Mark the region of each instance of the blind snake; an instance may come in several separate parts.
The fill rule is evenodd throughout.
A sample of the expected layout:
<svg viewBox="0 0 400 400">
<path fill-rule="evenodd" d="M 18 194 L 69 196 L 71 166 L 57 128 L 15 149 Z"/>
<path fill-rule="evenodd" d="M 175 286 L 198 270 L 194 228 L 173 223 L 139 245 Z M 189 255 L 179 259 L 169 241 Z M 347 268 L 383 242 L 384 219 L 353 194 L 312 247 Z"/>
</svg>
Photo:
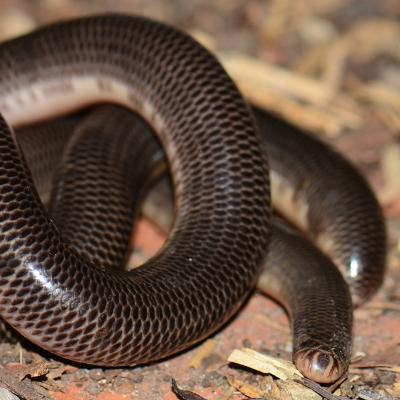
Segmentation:
<svg viewBox="0 0 400 400">
<path fill-rule="evenodd" d="M 165 25 L 138 17 L 108 15 L 58 23 L 0 45 L 0 110 L 5 119 L 0 121 L 0 216 L 0 315 L 26 337 L 48 350 L 73 360 L 100 365 L 132 365 L 160 358 L 185 348 L 213 332 L 231 317 L 251 290 L 259 274 L 270 236 L 269 182 L 266 155 L 252 114 L 236 87 L 213 56 L 185 34 Z M 77 250 L 49 217 L 38 197 L 27 166 L 6 122 L 14 128 L 70 112 L 100 101 L 117 103 L 137 112 L 154 128 L 166 152 L 174 183 L 176 218 L 167 243 L 157 255 L 142 267 L 128 272 L 103 267 L 113 260 L 93 259 Z M 274 137 L 268 151 L 276 184 L 272 188 L 272 196 L 283 194 L 277 205 L 284 205 L 288 198 L 300 211 L 294 222 L 310 232 L 310 236 L 343 268 L 351 288 L 354 305 L 360 304 L 382 281 L 385 255 L 385 230 L 380 208 L 367 184 L 355 170 L 328 148 L 324 153 L 319 146 L 313 155 L 306 152 L 291 134 L 296 131 L 279 121 L 255 112 L 262 130 Z M 347 368 L 348 360 L 334 371 L 319 371 L 318 366 L 332 367 L 332 359 L 321 345 L 318 351 L 293 357 L 300 370 L 315 380 L 331 381 Z M 281 149 L 281 141 L 286 139 L 304 167 L 296 168 Z M 127 148 L 121 145 L 108 148 L 110 154 L 120 154 Z M 130 157 L 126 155 L 118 169 L 128 168 Z M 333 304 L 338 297 L 334 291 L 326 299 Z M 323 172 L 334 161 L 335 168 L 329 168 L 330 180 Z M 321 324 L 321 314 L 312 317 Z M 144 143 L 138 154 L 146 154 Z M 129 219 L 131 212 L 118 214 Z"/>
</svg>

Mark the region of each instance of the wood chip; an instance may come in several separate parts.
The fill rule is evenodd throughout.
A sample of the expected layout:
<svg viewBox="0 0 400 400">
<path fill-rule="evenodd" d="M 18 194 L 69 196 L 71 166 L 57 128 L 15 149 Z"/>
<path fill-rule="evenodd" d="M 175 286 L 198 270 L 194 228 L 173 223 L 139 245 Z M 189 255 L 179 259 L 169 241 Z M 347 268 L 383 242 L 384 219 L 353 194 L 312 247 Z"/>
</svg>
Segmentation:
<svg viewBox="0 0 400 400">
<path fill-rule="evenodd" d="M 281 391 L 281 394 L 286 394 L 286 398 L 293 400 L 305 400 L 303 399 L 312 400 L 320 400 L 323 398 L 312 390 L 302 385 L 291 380 L 286 381 L 277 381 L 277 385 Z"/>
<path fill-rule="evenodd" d="M 273 88 L 276 92 L 285 93 L 289 97 L 293 97 L 314 104 L 329 103 L 332 99 L 332 93 L 329 87 L 324 82 L 301 75 L 257 59 L 237 53 L 231 52 L 220 52 L 216 54 L 228 72 L 240 87 L 244 82 L 248 85 L 252 84 L 260 90 L 272 91 Z"/>
<path fill-rule="evenodd" d="M 232 354 L 229 356 L 228 361 L 243 365 L 261 372 L 273 375 L 284 381 L 295 376 L 302 376 L 295 366 L 291 363 L 280 360 L 270 356 L 259 353 L 251 349 L 246 348 L 245 350 L 234 350 Z"/>
<path fill-rule="evenodd" d="M 227 70 L 235 81 L 244 95 L 253 104 L 279 114 L 284 119 L 307 130 L 323 132 L 329 136 L 334 137 L 340 134 L 347 128 L 356 129 L 363 125 L 362 117 L 351 109 L 342 108 L 341 104 L 350 105 L 350 100 L 341 101 L 343 94 L 337 95 L 337 87 L 332 88 L 332 83 L 310 78 L 253 58 L 230 52 L 231 53 L 219 53 L 220 58 Z"/>
<path fill-rule="evenodd" d="M 312 106 L 301 104 L 291 99 L 278 94 L 257 88 L 248 86 L 246 82 L 238 85 L 241 90 L 251 103 L 257 106 L 273 112 L 277 114 L 283 119 L 305 130 L 316 132 L 322 132 L 330 137 L 335 137 L 341 134 L 344 129 L 342 122 L 338 117 L 328 112 L 316 108 Z"/>
<path fill-rule="evenodd" d="M 327 90 L 331 91 L 332 98 L 339 90 L 342 84 L 344 73 L 345 63 L 349 53 L 350 49 L 350 42 L 345 38 L 340 38 L 329 48 L 328 54 L 325 60 L 322 76 L 322 81 L 326 84 Z"/>
<path fill-rule="evenodd" d="M 377 111 L 379 116 L 384 124 L 394 133 L 399 136 L 400 136 L 400 117 L 398 114 L 398 112 L 392 109 L 384 108 L 378 108 Z"/>
<path fill-rule="evenodd" d="M 316 76 L 318 71 L 321 69 L 321 66 L 326 58 L 327 50 L 326 46 L 321 45 L 317 45 L 307 49 L 305 51 L 295 63 L 293 67 L 293 70 L 302 75 L 312 76 Z"/>
<path fill-rule="evenodd" d="M 389 107 L 395 110 L 395 111 L 400 109 L 400 92 L 393 88 L 388 86 L 380 81 L 373 81 L 373 82 L 366 84 L 358 86 L 356 90 L 354 90 L 354 95 L 362 99 L 370 102 L 382 107 Z"/>
<path fill-rule="evenodd" d="M 287 31 L 287 26 L 290 21 L 290 12 L 292 3 L 291 0 L 275 0 L 270 2 L 270 6 L 268 11 L 267 17 L 261 29 L 261 33 L 264 38 L 268 40 L 277 40 L 281 35 Z"/>
<path fill-rule="evenodd" d="M 347 35 L 352 42 L 351 55 L 353 59 L 360 63 L 365 63 L 373 61 L 373 59 L 381 55 L 388 55 L 396 58 L 400 61 L 400 50 L 398 45 L 398 41 L 400 36 L 400 23 L 395 19 L 376 17 L 372 17 L 370 18 L 363 18 L 352 24 L 350 32 Z"/>
<path fill-rule="evenodd" d="M 394 385 L 394 389 L 399 392 L 400 392 L 400 382 L 395 382 Z"/>
<path fill-rule="evenodd" d="M 379 370 L 389 371 L 391 372 L 400 373 L 400 366 L 392 366 L 390 367 L 378 367 Z M 400 389 L 400 384 L 398 385 L 399 387 Z"/>
<path fill-rule="evenodd" d="M 236 388 L 232 386 L 230 386 L 219 398 L 219 400 L 227 400 L 236 392 Z M 243 373 L 245 374 L 241 374 L 239 377 L 240 380 L 244 381 L 247 379 L 248 375 L 249 374 Z"/>
<path fill-rule="evenodd" d="M 400 311 L 400 304 L 398 304 L 390 302 L 371 302 L 364 305 L 368 308 L 377 309 L 391 310 L 396 311 Z"/>
<path fill-rule="evenodd" d="M 384 147 L 381 152 L 381 164 L 382 172 L 385 178 L 385 186 L 378 192 L 378 198 L 382 205 L 387 205 L 400 198 L 400 181 L 399 177 L 400 165 L 400 144 L 392 143 Z M 395 309 L 400 311 L 400 305 L 392 303 L 386 303 L 386 308 L 394 310 Z M 368 307 L 373 307 L 373 303 L 369 303 Z"/>
</svg>

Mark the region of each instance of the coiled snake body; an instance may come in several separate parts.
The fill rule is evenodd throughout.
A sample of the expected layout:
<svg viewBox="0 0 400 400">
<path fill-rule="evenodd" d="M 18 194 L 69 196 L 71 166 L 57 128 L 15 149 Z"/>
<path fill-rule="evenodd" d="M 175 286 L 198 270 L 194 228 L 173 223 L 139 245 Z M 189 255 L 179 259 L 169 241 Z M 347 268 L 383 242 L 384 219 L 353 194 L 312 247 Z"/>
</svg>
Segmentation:
<svg viewBox="0 0 400 400">
<path fill-rule="evenodd" d="M 214 57 L 190 38 L 170 27 L 141 18 L 111 15 L 60 23 L 0 45 L 0 110 L 4 117 L 0 124 L 0 315 L 26 337 L 48 350 L 73 360 L 100 365 L 132 365 L 160 358 L 184 348 L 215 331 L 236 311 L 255 283 L 269 242 L 270 226 L 269 186 L 266 157 L 257 128 L 246 104 L 235 86 Z M 114 102 L 136 111 L 153 126 L 166 152 L 174 183 L 176 215 L 174 224 L 166 245 L 151 261 L 132 271 L 119 271 L 103 267 L 113 263 L 104 250 L 96 259 L 81 253 L 66 239 L 48 216 L 38 197 L 27 166 L 5 121 L 14 127 L 70 112 L 98 102 Z M 329 213 L 313 222 L 310 212 L 303 212 L 302 221 L 311 221 L 309 228 L 317 238 L 329 236 L 334 257 L 341 241 L 350 246 L 352 235 L 356 246 L 344 252 L 368 280 L 361 281 L 358 274 L 349 277 L 356 281 L 354 299 L 364 298 L 380 283 L 383 271 L 385 234 L 380 209 L 365 182 L 355 173 L 352 183 L 362 188 L 362 201 L 354 203 L 353 194 L 341 199 L 336 187 L 325 191 L 327 200 L 337 193 L 342 224 L 335 223 Z M 310 353 L 309 343 L 302 342 L 296 361 L 305 373 L 318 380 L 332 380 L 346 369 L 348 360 L 334 360 L 324 344 Z M 346 359 L 350 351 L 351 311 L 344 314 L 346 348 L 333 351 Z M 298 182 L 296 189 L 303 189 L 300 200 L 311 205 L 321 189 L 312 190 Z M 313 374 L 312 362 L 336 370 Z M 352 203 L 357 210 L 354 226 L 343 220 L 351 215 Z M 124 152 L 123 145 L 109 151 L 118 155 Z M 122 210 L 117 218 L 132 215 Z M 141 184 L 128 176 L 133 186 Z M 361 226 L 362 240 L 356 232 Z M 122 168 L 131 168 L 122 160 Z M 329 297 L 347 297 L 333 293 Z M 112 190 L 121 183 L 115 180 Z M 374 254 L 372 262 L 365 256 Z M 98 205 L 107 209 L 108 203 Z"/>
</svg>

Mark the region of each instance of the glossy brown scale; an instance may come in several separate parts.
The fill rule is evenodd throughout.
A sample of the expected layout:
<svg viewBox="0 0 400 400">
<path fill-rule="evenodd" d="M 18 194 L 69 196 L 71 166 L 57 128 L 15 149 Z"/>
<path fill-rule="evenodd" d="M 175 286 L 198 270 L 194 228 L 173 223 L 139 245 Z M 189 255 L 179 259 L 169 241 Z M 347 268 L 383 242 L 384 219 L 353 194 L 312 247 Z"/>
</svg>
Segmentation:
<svg viewBox="0 0 400 400">
<path fill-rule="evenodd" d="M 274 223 L 271 245 L 263 267 L 263 272 L 257 283 L 258 288 L 277 299 L 286 306 L 291 316 L 294 340 L 294 361 L 301 372 L 311 379 L 321 382 L 329 382 L 338 379 L 347 369 L 351 351 L 352 308 L 349 290 L 336 266 L 310 243 L 279 223 Z M 142 166 L 134 174 L 147 177 L 153 175 L 154 165 L 151 161 L 160 154 L 161 150 L 152 132 L 143 125 L 135 122 L 134 116 L 127 112 L 110 106 L 104 106 L 90 114 L 75 131 L 72 141 L 73 145 L 68 147 L 64 158 L 70 159 L 71 163 L 63 162 L 67 166 L 62 168 L 58 183 L 68 179 L 75 183 L 77 175 L 89 185 L 93 186 L 93 195 L 82 192 L 74 196 L 76 201 L 83 205 L 93 197 L 112 202 L 107 199 L 101 188 L 101 178 L 106 182 L 113 181 L 113 175 L 92 178 L 81 166 L 83 158 L 87 162 L 86 168 L 90 170 L 97 165 L 108 165 L 113 155 L 106 151 L 100 154 L 96 147 L 106 148 L 113 147 L 113 140 L 118 142 L 119 138 L 115 131 L 119 123 L 124 126 L 132 126 L 130 133 L 131 140 L 146 143 L 149 150 L 154 152 L 154 157 L 141 151 L 143 158 L 135 157 L 137 164 Z M 71 208 L 68 198 L 73 189 L 57 183 L 57 187 L 55 200 L 59 209 L 67 208 L 70 217 L 64 227 L 65 231 L 80 225 L 73 221 L 77 220 L 92 227 L 82 238 L 73 244 L 80 250 L 97 235 L 92 222 L 102 219 L 104 212 L 97 208 L 97 215 L 87 216 L 87 206 Z M 122 243 L 128 246 L 130 237 L 129 233 L 133 220 L 125 219 L 126 226 L 118 225 L 119 230 L 127 232 Z M 161 192 L 163 206 L 172 200 L 172 193 Z M 134 185 L 126 185 L 126 190 L 132 190 L 132 197 L 138 196 L 140 192 Z M 97 257 L 97 249 L 93 248 L 90 257 Z M 111 165 L 118 165 L 121 160 L 117 157 Z M 163 212 L 161 207 L 156 218 Z M 136 168 L 132 164 L 131 172 Z"/>
<path fill-rule="evenodd" d="M 299 369 L 309 378 L 322 382 L 333 381 L 342 375 L 347 368 L 351 350 L 352 307 L 348 288 L 334 264 L 307 241 L 281 225 L 276 223 L 273 230 L 272 240 L 263 272 L 258 281 L 258 288 L 284 304 L 290 313 L 293 327 L 294 343 L 294 359 Z M 159 162 L 155 163 L 151 160 L 162 160 L 162 151 L 153 134 L 148 128 L 129 112 L 110 106 L 105 106 L 93 112 L 76 128 L 73 136 L 61 160 L 62 167 L 56 183 L 55 208 L 60 210 L 67 209 L 69 217 L 63 227 L 66 231 L 75 230 L 77 226 L 83 225 L 87 226 L 84 236 L 74 240 L 74 245 L 79 251 L 83 251 L 88 243 L 98 243 L 87 252 L 89 259 L 102 257 L 102 246 L 97 240 L 98 232 L 94 222 L 105 218 L 110 224 L 114 223 L 125 236 L 118 244 L 128 246 L 132 221 L 128 219 L 120 220 L 126 224 L 119 225 L 117 220 L 104 215 L 105 211 L 101 207 L 93 208 L 90 203 L 95 199 L 104 204 L 125 197 L 124 192 L 129 191 L 133 199 L 141 195 L 137 185 L 128 184 L 120 187 L 121 195 L 115 193 L 105 193 L 102 187 L 109 182 L 120 179 L 120 173 L 113 180 L 113 169 L 122 162 L 119 153 L 106 150 L 114 148 L 114 142 L 133 142 L 127 147 L 133 156 L 136 152 L 142 157 L 129 157 L 131 170 L 139 180 L 142 175 L 146 180 L 150 176 L 155 176 L 154 169 L 160 171 Z M 171 228 L 173 213 L 171 207 L 173 200 L 171 188 L 165 178 L 152 192 L 144 205 L 144 213 L 158 221 L 170 218 L 167 229 Z M 31 132 L 24 130 L 22 145 L 28 134 L 35 135 L 44 143 L 47 135 L 53 133 L 53 123 L 38 128 Z M 92 177 L 90 171 L 106 165 L 114 166 L 108 172 Z M 148 152 L 138 151 L 136 143 L 147 143 Z M 90 191 L 76 191 L 73 186 L 90 186 Z M 71 207 L 71 192 L 79 207 Z M 63 185 L 63 181 L 71 181 L 71 186 Z M 92 208 L 97 214 L 85 211 Z M 137 202 L 131 201 L 132 209 Z M 57 215 L 53 213 L 53 217 L 57 222 Z M 103 259 L 104 263 L 109 263 L 109 259 Z M 324 330 L 319 326 L 322 320 Z M 332 293 L 335 293 L 333 305 Z M 133 129 L 125 129 L 129 125 Z"/>
<path fill-rule="evenodd" d="M 64 169 L 55 192 L 52 217 L 62 234 L 51 225 L 36 198 L 25 204 L 25 210 L 35 210 L 37 242 L 32 248 L 32 232 L 25 229 L 29 242 L 19 240 L 17 246 L 12 234 L 17 224 L 4 224 L 3 229 L 12 231 L 5 241 L 21 251 L 3 263 L 0 303 L 4 309 L 3 316 L 24 334 L 44 347 L 68 358 L 103 365 L 125 365 L 159 358 L 185 347 L 214 330 L 232 314 L 248 292 L 256 275 L 258 262 L 267 249 L 268 189 L 262 147 L 240 95 L 213 58 L 190 39 L 170 28 L 139 18 L 109 16 L 61 24 L 3 45 L 4 61 L 0 65 L 0 109 L 14 126 L 50 116 L 43 106 L 52 102 L 54 115 L 63 114 L 79 106 L 101 101 L 114 101 L 136 110 L 153 126 L 165 148 L 174 179 L 177 216 L 169 240 L 161 252 L 144 267 L 132 272 L 106 271 L 103 266 L 116 266 L 123 257 L 133 218 L 135 201 L 126 200 L 120 209 L 113 199 L 124 186 L 118 174 L 134 165 L 133 157 L 121 158 L 113 146 L 111 137 L 80 139 L 69 145 L 69 155 L 61 164 Z M 311 235 L 343 267 L 351 260 L 361 275 L 355 277 L 352 292 L 357 304 L 374 291 L 381 281 L 384 263 L 385 232 L 380 208 L 362 177 L 338 155 L 289 126 L 255 110 L 270 156 L 273 179 L 277 177 L 276 204 L 294 204 L 300 211 L 297 223 Z M 307 377 L 322 382 L 334 381 L 346 370 L 351 349 L 351 303 L 347 287 L 332 262 L 295 234 L 275 224 L 269 257 L 258 286 L 284 303 L 291 315 L 294 334 L 294 362 Z M 134 194 L 149 177 L 147 142 L 131 147 L 121 132 L 115 142 L 143 156 L 138 162 L 140 179 L 130 185 Z M 32 73 L 23 62 L 29 54 L 37 71 L 45 70 L 46 74 Z M 21 105 L 17 99 L 26 99 L 26 111 L 20 120 L 17 112 Z M 25 87 L 36 93 L 37 102 L 29 102 Z M 12 76 L 10 68 L 18 70 L 13 81 L 1 80 L 4 75 Z M 106 114 L 105 109 L 92 128 L 99 133 L 98 124 Z M 19 208 L 12 196 L 4 196 L 3 202 L 14 201 L 12 207 Z M 16 168 L 19 161 L 15 158 L 12 165 L 5 159 L 5 166 Z M 76 94 L 85 87 L 86 96 L 83 100 Z M 333 174 L 332 182 L 325 180 L 323 174 Z M 86 169 L 86 160 L 99 167 Z M 355 207 L 357 219 L 349 212 Z M 18 220 L 18 229 L 27 222 Z M 5 146 L 13 154 L 11 142 Z M 102 39 L 110 44 L 102 48 Z M 10 301 L 23 308 L 8 305 Z M 334 317 L 330 308 L 335 303 Z"/>
<path fill-rule="evenodd" d="M 0 45 L 0 108 L 6 120 L 14 127 L 54 115 L 66 113 L 90 103 L 111 100 L 136 110 L 154 127 L 166 151 L 174 178 L 177 208 L 177 218 L 167 244 L 157 256 L 140 268 L 129 272 L 113 270 L 91 262 L 72 247 L 49 217 L 38 197 L 26 165 L 6 123 L 1 119 L 0 132 L 0 315 L 22 334 L 42 347 L 69 359 L 99 365 L 132 365 L 164 357 L 188 346 L 216 330 L 236 311 L 251 289 L 260 269 L 260 262 L 269 237 L 269 187 L 266 158 L 260 139 L 247 107 L 236 87 L 213 56 L 190 38 L 177 30 L 143 18 L 111 15 L 60 23 Z M 244 223 L 246 234 L 235 228 Z M 204 127 L 205 120 L 209 121 L 209 128 Z"/>
<path fill-rule="evenodd" d="M 385 268 L 386 250 L 386 232 L 382 211 L 374 194 L 366 181 L 356 169 L 346 160 L 332 149 L 310 136 L 302 134 L 298 130 L 261 110 L 254 108 L 254 112 L 257 118 L 270 161 L 272 186 L 275 190 L 276 196 L 273 206 L 301 229 L 307 232 L 309 236 L 324 252 L 330 256 L 341 271 L 350 288 L 354 307 L 358 306 L 372 295 L 382 282 Z M 279 193 L 281 189 L 280 185 L 291 188 L 292 196 L 290 200 L 293 209 L 302 211 L 295 216 L 288 207 L 283 207 L 287 193 Z M 280 177 L 284 178 L 280 183 Z"/>
</svg>

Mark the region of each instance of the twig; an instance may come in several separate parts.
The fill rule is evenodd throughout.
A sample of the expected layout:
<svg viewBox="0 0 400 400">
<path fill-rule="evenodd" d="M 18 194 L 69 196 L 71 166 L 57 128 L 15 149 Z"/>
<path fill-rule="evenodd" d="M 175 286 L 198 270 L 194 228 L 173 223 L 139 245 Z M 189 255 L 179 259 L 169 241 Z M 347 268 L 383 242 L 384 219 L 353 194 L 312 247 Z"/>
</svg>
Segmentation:
<svg viewBox="0 0 400 400">
<path fill-rule="evenodd" d="M 322 396 L 323 397 L 329 400 L 349 400 L 349 398 L 345 396 L 338 396 L 334 395 L 324 388 L 315 382 L 305 378 L 302 379 L 294 379 L 294 381 L 303 385 L 311 389 Z"/>
</svg>

